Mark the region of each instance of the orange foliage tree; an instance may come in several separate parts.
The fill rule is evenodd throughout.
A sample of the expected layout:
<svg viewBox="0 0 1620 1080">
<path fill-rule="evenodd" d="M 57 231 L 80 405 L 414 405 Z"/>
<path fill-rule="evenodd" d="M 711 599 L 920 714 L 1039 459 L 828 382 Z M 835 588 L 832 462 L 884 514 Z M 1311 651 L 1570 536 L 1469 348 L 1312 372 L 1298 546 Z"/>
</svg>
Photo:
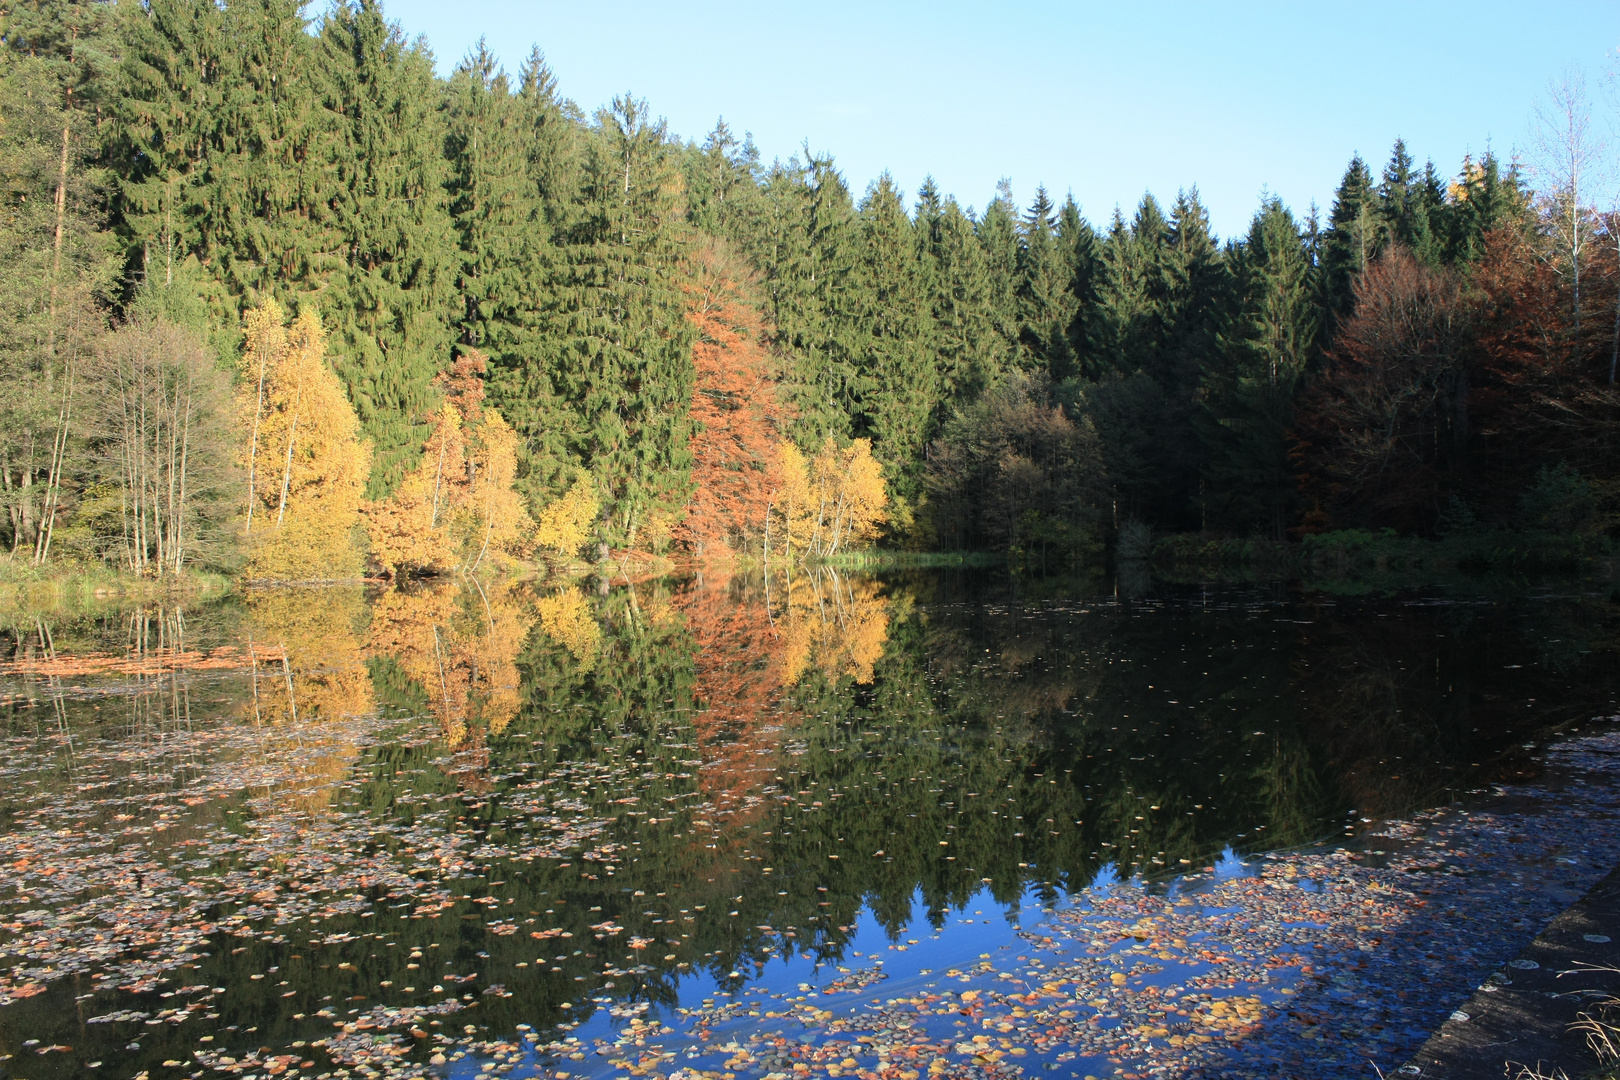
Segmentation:
<svg viewBox="0 0 1620 1080">
<path fill-rule="evenodd" d="M 768 507 L 781 482 L 779 447 L 787 417 L 778 395 L 766 342 L 769 333 L 752 290 L 751 272 L 741 258 L 713 241 L 696 253 L 691 281 L 687 285 L 687 318 L 699 331 L 693 354 L 697 383 L 692 401 L 693 434 L 691 440 L 693 489 L 684 521 L 677 527 L 676 538 L 696 556 L 715 556 L 757 545 L 764 532 Z"/>
<path fill-rule="evenodd" d="M 1413 527 L 1419 523 L 1405 517 L 1434 507 L 1447 480 L 1466 472 L 1469 435 L 1470 348 L 1475 301 L 1454 271 L 1422 265 L 1402 248 L 1392 248 L 1363 272 L 1354 285 L 1355 313 L 1343 324 L 1329 352 L 1326 369 L 1309 388 L 1296 423 L 1296 435 L 1314 451 L 1304 488 L 1316 522 L 1327 513 L 1360 524 Z"/>
<path fill-rule="evenodd" d="M 1571 316 L 1570 284 L 1535 246 L 1535 237 L 1501 228 L 1485 236 L 1483 257 L 1464 276 L 1425 267 L 1397 249 L 1369 267 L 1355 286 L 1355 312 L 1329 347 L 1327 368 L 1309 388 L 1296 421 L 1294 455 L 1307 505 L 1306 530 L 1349 524 L 1425 530 L 1446 513 L 1451 495 L 1461 496 L 1484 524 L 1512 525 L 1520 496 L 1542 466 L 1564 464 L 1613 492 L 1620 487 L 1614 433 L 1620 394 L 1608 380 L 1614 329 L 1588 320 L 1577 329 Z M 1597 255 L 1587 276 L 1595 294 L 1612 297 L 1620 275 L 1611 250 Z"/>
<path fill-rule="evenodd" d="M 711 801 L 730 807 L 745 803 L 745 797 L 775 765 L 774 752 L 790 719 L 780 711 L 783 688 L 788 685 L 783 668 L 786 641 L 772 621 L 764 592 L 738 577 L 707 573 L 692 578 L 673 599 L 693 638 L 693 695 L 698 708 L 692 718 L 703 767 L 699 775 L 702 788 Z"/>
<path fill-rule="evenodd" d="M 444 396 L 422 458 L 389 499 L 364 506 L 366 528 L 375 560 L 390 577 L 403 570 L 429 574 L 476 570 L 486 562 L 521 557 L 532 546 L 534 526 L 515 487 L 519 441 L 498 412 L 483 405 L 486 358 L 476 350 L 469 350 L 435 381 Z"/>
<path fill-rule="evenodd" d="M 248 506 L 246 518 L 247 573 L 250 578 L 294 580 L 352 578 L 361 571 L 362 555 L 354 530 L 370 468 L 370 446 L 359 439 L 359 422 L 343 388 L 325 358 L 325 336 L 317 313 L 306 308 L 289 329 L 275 300 L 267 300 L 244 317 L 246 340 L 237 410 L 246 437 L 241 456 L 248 478 Z"/>
</svg>

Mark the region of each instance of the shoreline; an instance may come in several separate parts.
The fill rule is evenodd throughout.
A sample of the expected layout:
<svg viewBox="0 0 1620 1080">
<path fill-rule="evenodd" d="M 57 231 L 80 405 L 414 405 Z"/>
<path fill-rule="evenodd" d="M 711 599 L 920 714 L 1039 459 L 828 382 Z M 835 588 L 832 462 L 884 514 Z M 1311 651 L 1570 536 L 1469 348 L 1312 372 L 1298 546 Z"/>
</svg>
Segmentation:
<svg viewBox="0 0 1620 1080">
<path fill-rule="evenodd" d="M 1483 982 L 1470 999 L 1457 1009 L 1394 1075 L 1449 1080 L 1488 1076 L 1576 1077 L 1604 1073 L 1583 1032 L 1574 1026 L 1603 999 L 1620 996 L 1620 870 L 1618 866 L 1554 919 L 1530 944 Z"/>
</svg>

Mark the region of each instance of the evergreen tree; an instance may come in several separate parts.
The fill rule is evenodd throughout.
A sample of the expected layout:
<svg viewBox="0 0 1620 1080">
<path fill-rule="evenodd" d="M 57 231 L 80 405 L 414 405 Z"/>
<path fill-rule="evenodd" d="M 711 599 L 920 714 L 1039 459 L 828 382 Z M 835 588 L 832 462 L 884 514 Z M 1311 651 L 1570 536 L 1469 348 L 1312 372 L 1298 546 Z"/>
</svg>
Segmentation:
<svg viewBox="0 0 1620 1080">
<path fill-rule="evenodd" d="M 1403 140 L 1397 138 L 1389 162 L 1385 167 L 1379 191 L 1380 208 L 1382 219 L 1381 246 L 1394 242 L 1404 246 L 1426 265 L 1437 265 L 1442 251 L 1442 239 L 1436 235 L 1438 223 L 1434 220 L 1443 208 L 1444 195 L 1431 162 L 1421 175 L 1414 171 L 1412 158 Z"/>
<path fill-rule="evenodd" d="M 854 435 L 872 438 L 874 454 L 882 464 L 894 495 L 903 500 L 914 498 L 918 490 L 918 473 L 938 394 L 927 297 L 931 294 L 911 222 L 892 179 L 885 173 L 869 188 L 858 210 L 858 258 L 845 298 L 854 336 L 858 375 L 853 387 L 859 410 Z"/>
<path fill-rule="evenodd" d="M 450 358 L 455 278 L 455 244 L 446 203 L 442 138 L 431 56 L 422 45 L 408 46 L 399 27 L 386 23 L 375 0 L 333 7 L 321 25 L 319 66 L 325 105 L 338 119 L 335 170 L 328 200 L 341 245 L 324 304 L 334 364 L 361 421 L 362 434 L 372 442 L 375 459 L 367 497 L 386 495 L 421 452 L 434 402 L 433 379 Z"/>
<path fill-rule="evenodd" d="M 764 276 L 768 316 L 777 329 L 777 344 L 787 362 L 782 381 L 794 416 L 794 440 L 806 451 L 818 450 L 829 436 L 841 441 L 850 437 L 852 417 L 859 411 L 854 389 L 857 376 L 848 292 L 857 252 L 856 222 L 849 190 L 830 158 L 808 153 L 804 164 L 795 160 L 772 169 L 762 192 L 760 224 L 746 246 Z"/>
<path fill-rule="evenodd" d="M 215 284 L 215 322 L 228 326 L 242 308 L 260 296 L 294 297 L 320 291 L 338 263 L 339 236 L 329 207 L 338 116 L 323 107 L 313 56 L 316 48 L 297 0 L 235 0 L 222 6 L 203 0 L 156 0 L 130 12 L 123 59 L 123 89 L 116 108 L 127 166 L 121 220 L 133 243 L 137 271 L 151 272 L 160 258 L 167 278 L 173 266 L 193 257 Z"/>
<path fill-rule="evenodd" d="M 574 102 L 559 96 L 556 78 L 538 47 L 534 47 L 520 70 L 518 97 L 518 132 L 526 156 L 531 211 L 539 211 L 539 217 L 531 217 L 531 227 L 547 237 L 568 226 L 575 212 L 581 180 L 583 118 Z"/>
<path fill-rule="evenodd" d="M 1074 368 L 1074 356 L 1069 332 L 1079 308 L 1073 289 L 1074 269 L 1062 248 L 1056 228 L 1055 208 L 1043 186 L 1037 188 L 1035 199 L 1021 221 L 1018 282 L 1019 334 L 1022 355 L 1021 368 L 1043 371 L 1056 379 Z"/>
<path fill-rule="evenodd" d="M 1511 167 L 1505 174 L 1494 154 L 1488 152 L 1477 162 L 1465 156 L 1461 175 L 1451 188 L 1447 258 L 1452 263 L 1473 262 L 1483 255 L 1485 235 L 1495 229 L 1522 224 L 1526 219 L 1527 197 L 1516 170 Z"/>
<path fill-rule="evenodd" d="M 558 258 L 539 331 L 550 352 L 541 367 L 563 408 L 516 416 L 513 422 L 532 448 L 548 434 L 541 425 L 565 423 L 572 459 L 587 471 L 605 501 L 598 533 L 599 551 L 610 545 L 660 544 L 685 500 L 690 467 L 689 414 L 693 383 L 692 340 L 679 274 L 684 210 L 679 197 L 679 176 L 663 122 L 650 119 L 646 103 L 624 94 L 598 113 L 584 162 L 582 218 Z M 531 462 L 530 488 L 557 480 L 558 464 Z"/>
<path fill-rule="evenodd" d="M 1314 350 L 1319 318 L 1314 299 L 1313 273 L 1298 226 L 1279 199 L 1272 197 L 1263 204 L 1234 260 L 1239 307 L 1221 339 L 1221 354 L 1203 376 L 1204 431 L 1206 443 L 1205 500 L 1211 522 L 1240 531 L 1256 530 L 1283 540 L 1295 496 L 1286 440 L 1297 389 Z"/>
<path fill-rule="evenodd" d="M 997 331 L 991 301 L 991 286 L 984 250 L 974 235 L 973 224 L 954 199 L 942 200 L 931 178 L 921 188 L 915 219 L 917 234 L 926 270 L 924 278 L 931 292 L 928 308 L 933 326 L 940 407 L 936 411 L 935 424 L 941 422 L 946 410 L 972 402 L 1007 369 L 1009 359 L 1004 340 Z"/>
<path fill-rule="evenodd" d="M 459 242 L 457 338 L 463 345 L 479 349 L 509 367 L 527 321 L 523 300 L 533 296 L 532 280 L 539 255 L 534 244 L 545 242 L 543 233 L 537 236 L 533 224 L 538 215 L 530 182 L 517 101 L 483 40 L 453 72 L 445 95 L 446 151 L 451 215 Z"/>
<path fill-rule="evenodd" d="M 1057 246 L 1069 272 L 1067 287 L 1072 313 L 1066 332 L 1068 343 L 1064 356 L 1067 367 L 1053 366 L 1051 377 L 1058 382 L 1081 377 L 1091 336 L 1090 326 L 1097 302 L 1097 284 L 1099 272 L 1098 238 L 1096 232 L 1070 195 L 1059 212 L 1057 224 Z"/>
<path fill-rule="evenodd" d="M 1231 279 L 1195 189 L 1177 194 L 1160 262 L 1160 301 L 1157 312 L 1159 331 L 1148 370 L 1161 389 L 1165 406 L 1165 426 L 1158 430 L 1161 495 L 1153 511 L 1153 522 L 1166 528 L 1194 528 L 1200 523 L 1198 504 L 1200 446 L 1196 431 L 1196 397 L 1202 371 L 1214 361 L 1218 353 L 1217 331 L 1227 316 L 1231 300 Z"/>
<path fill-rule="evenodd" d="M 1158 311 L 1162 289 L 1160 259 L 1169 228 L 1155 199 L 1147 194 L 1140 204 L 1132 224 L 1127 226 L 1117 208 L 1100 253 L 1097 308 L 1092 323 L 1091 357 L 1097 366 L 1094 376 L 1104 371 L 1129 372 L 1152 365 L 1150 358 L 1157 334 Z"/>
<path fill-rule="evenodd" d="M 1005 348 L 1015 364 L 1021 363 L 1020 324 L 1018 291 L 1020 250 L 1017 211 L 1012 199 L 1010 182 L 1004 178 L 998 183 L 996 194 L 976 224 L 976 232 L 983 249 L 990 290 L 989 301 L 996 329 L 1005 343 Z"/>
<path fill-rule="evenodd" d="M 1378 251 L 1381 240 L 1378 225 L 1380 209 L 1372 175 L 1359 153 L 1352 158 L 1337 190 L 1329 216 L 1329 226 L 1322 240 L 1321 253 L 1323 300 L 1328 322 L 1325 329 L 1329 332 L 1350 314 L 1355 280 Z"/>
<path fill-rule="evenodd" d="M 721 117 L 700 149 L 687 155 L 685 173 L 690 221 L 704 232 L 734 240 L 752 230 L 752 219 L 758 212 L 759 151 L 748 134 L 740 143 Z"/>
</svg>

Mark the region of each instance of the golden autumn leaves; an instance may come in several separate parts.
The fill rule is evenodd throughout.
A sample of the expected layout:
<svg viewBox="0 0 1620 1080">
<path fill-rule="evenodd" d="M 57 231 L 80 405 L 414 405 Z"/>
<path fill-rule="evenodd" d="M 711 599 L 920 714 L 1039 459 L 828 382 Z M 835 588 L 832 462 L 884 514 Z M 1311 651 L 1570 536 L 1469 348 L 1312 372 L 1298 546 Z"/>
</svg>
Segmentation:
<svg viewBox="0 0 1620 1080">
<path fill-rule="evenodd" d="M 327 360 L 325 336 L 317 313 L 308 307 L 289 323 L 276 301 L 267 300 L 244 316 L 244 342 L 235 407 L 241 430 L 239 462 L 246 476 L 245 575 L 249 580 L 309 582 L 358 579 L 368 564 L 386 576 L 461 573 L 510 566 L 542 547 L 570 558 L 590 540 L 602 513 L 599 495 L 584 476 L 532 518 L 517 488 L 520 439 L 495 408 L 484 406 L 485 357 L 469 349 L 434 381 L 441 397 L 419 460 L 386 499 L 366 500 L 372 454 L 343 385 Z M 742 509 L 726 503 L 764 501 L 763 516 L 743 515 L 764 526 L 764 555 L 789 560 L 827 560 L 875 537 L 886 518 L 887 496 L 882 472 L 865 438 L 840 449 L 831 439 L 813 456 L 768 431 L 749 444 L 764 482 L 746 490 L 724 482 L 726 469 L 699 470 L 693 511 L 699 519 L 719 519 Z M 739 520 L 719 540 L 748 528 Z M 728 420 L 717 416 L 706 428 L 724 428 Z"/>
<path fill-rule="evenodd" d="M 308 308 L 288 324 L 280 307 L 269 299 L 244 317 L 245 342 L 236 408 L 244 433 L 241 463 L 247 475 L 246 577 L 258 580 L 304 581 L 353 579 L 361 575 L 367 555 L 390 578 L 403 569 L 419 573 L 471 572 L 526 556 L 537 542 L 569 554 L 580 546 L 597 507 L 587 488 L 570 492 L 543 516 L 540 534 L 516 489 L 519 440 L 497 411 L 482 407 L 484 357 L 470 350 L 436 381 L 444 400 L 431 419 L 432 431 L 419 462 L 387 499 L 368 501 L 363 497 L 372 459 L 369 445 L 360 439 L 357 416 L 325 354 L 325 339 L 318 315 Z"/>
</svg>

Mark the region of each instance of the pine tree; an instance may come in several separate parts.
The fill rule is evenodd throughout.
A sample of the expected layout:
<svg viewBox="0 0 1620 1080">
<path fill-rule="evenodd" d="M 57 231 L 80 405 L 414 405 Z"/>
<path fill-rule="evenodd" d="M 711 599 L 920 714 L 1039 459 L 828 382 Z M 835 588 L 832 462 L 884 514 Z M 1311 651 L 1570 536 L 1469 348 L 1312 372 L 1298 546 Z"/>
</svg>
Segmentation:
<svg viewBox="0 0 1620 1080">
<path fill-rule="evenodd" d="M 335 171 L 328 200 L 342 245 L 324 300 L 336 367 L 376 454 L 367 496 L 375 498 L 389 492 L 421 451 L 434 401 L 432 380 L 450 358 L 456 253 L 446 201 L 442 132 L 431 56 L 422 45 L 408 46 L 398 26 L 386 23 L 375 0 L 333 7 L 321 26 L 319 62 L 325 107 L 338 118 Z"/>
<path fill-rule="evenodd" d="M 1312 270 L 1297 223 L 1275 196 L 1263 204 L 1234 260 L 1239 307 L 1221 341 L 1221 356 L 1203 373 L 1206 503 L 1212 522 L 1241 531 L 1256 529 L 1278 540 L 1283 539 L 1295 496 L 1286 440 L 1297 388 L 1314 352 L 1319 321 Z"/>
</svg>

